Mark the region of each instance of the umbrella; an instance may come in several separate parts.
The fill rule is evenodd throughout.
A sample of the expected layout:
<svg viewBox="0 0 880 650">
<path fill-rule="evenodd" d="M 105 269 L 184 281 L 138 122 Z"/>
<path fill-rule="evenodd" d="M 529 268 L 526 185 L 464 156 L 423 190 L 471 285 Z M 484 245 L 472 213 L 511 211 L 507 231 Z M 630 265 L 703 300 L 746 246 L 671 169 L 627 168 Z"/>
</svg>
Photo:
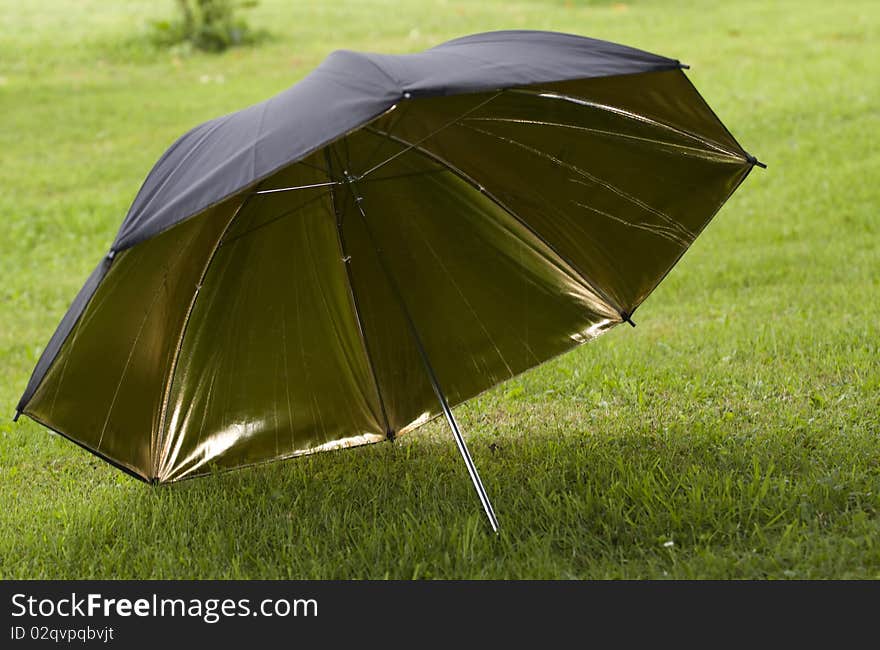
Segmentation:
<svg viewBox="0 0 880 650">
<path fill-rule="evenodd" d="M 152 168 L 105 256 L 85 282 L 39 359 L 16 410 L 145 481 L 169 482 L 214 471 L 392 439 L 441 414 L 446 418 L 491 525 L 497 530 L 496 518 L 451 407 L 627 321 L 758 162 L 740 146 L 689 81 L 679 61 L 599 40 L 550 32 L 510 31 L 467 36 L 419 53 L 397 56 L 337 50 L 301 82 L 262 103 L 199 125 L 178 139 Z"/>
</svg>

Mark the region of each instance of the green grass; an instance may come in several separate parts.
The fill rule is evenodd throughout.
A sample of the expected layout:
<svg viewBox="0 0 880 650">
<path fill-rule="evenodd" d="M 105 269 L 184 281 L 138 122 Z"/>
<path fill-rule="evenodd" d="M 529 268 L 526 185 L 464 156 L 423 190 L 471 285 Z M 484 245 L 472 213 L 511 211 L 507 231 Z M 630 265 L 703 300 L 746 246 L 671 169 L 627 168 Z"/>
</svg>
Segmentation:
<svg viewBox="0 0 880 650">
<path fill-rule="evenodd" d="M 878 211 L 880 204 L 880 7 L 874 2 L 733 2 L 562 2 L 366 1 L 303 3 L 263 0 L 249 20 L 275 34 L 263 47 L 180 58 L 145 45 L 146 20 L 171 11 L 171 2 L 0 2 L 0 275 L 0 413 L 10 416 L 38 356 L 72 297 L 107 247 L 148 169 L 175 137 L 196 123 L 265 98 L 299 79 L 335 47 L 393 52 L 414 51 L 464 33 L 510 27 L 566 30 L 634 45 L 691 63 L 690 76 L 745 147 L 771 166 L 756 170 L 637 315 L 638 329 L 622 328 L 489 393 L 457 410 L 504 528 L 498 539 L 489 533 L 449 433 L 437 422 L 394 443 L 333 453 L 156 488 L 135 481 L 29 421 L 0 423 L 0 578 L 441 578 L 880 578 L 880 265 Z"/>
</svg>

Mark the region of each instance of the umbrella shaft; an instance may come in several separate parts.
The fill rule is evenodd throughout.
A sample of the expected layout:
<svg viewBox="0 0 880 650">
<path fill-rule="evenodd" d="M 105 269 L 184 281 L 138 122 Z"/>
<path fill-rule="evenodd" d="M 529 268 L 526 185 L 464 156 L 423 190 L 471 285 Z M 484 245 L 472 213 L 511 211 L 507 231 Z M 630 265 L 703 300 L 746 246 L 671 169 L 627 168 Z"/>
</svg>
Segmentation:
<svg viewBox="0 0 880 650">
<path fill-rule="evenodd" d="M 457 423 L 451 410 L 442 395 L 442 393 L 438 393 L 444 413 L 452 431 L 459 451 L 464 460 L 471 479 L 493 531 L 498 533 L 499 525 L 493 508 L 463 437 L 459 430 Z"/>
<path fill-rule="evenodd" d="M 457 446 L 489 522 L 494 532 L 498 533 L 499 525 L 493 508 L 463 437 L 424 346 L 415 323 L 410 313 L 400 289 L 382 255 L 381 250 L 376 241 L 362 205 L 362 201 L 353 178 L 348 181 L 359 213 L 377 256 L 379 264 L 397 301 L 409 328 L 433 389 L 453 434 Z"/>
</svg>

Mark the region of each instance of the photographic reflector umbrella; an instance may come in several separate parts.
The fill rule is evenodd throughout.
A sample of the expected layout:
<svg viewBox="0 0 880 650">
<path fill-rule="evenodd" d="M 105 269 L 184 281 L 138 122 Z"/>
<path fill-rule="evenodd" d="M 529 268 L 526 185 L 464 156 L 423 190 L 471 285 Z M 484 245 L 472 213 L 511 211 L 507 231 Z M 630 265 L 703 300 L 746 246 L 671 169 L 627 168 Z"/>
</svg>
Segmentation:
<svg viewBox="0 0 880 650">
<path fill-rule="evenodd" d="M 44 350 L 17 410 L 145 481 L 169 482 L 204 473 L 394 438 L 441 414 L 446 417 L 493 530 L 498 524 L 451 409 L 454 405 L 627 321 L 756 164 L 702 99 L 677 61 L 608 42 L 558 33 L 515 31 L 470 35 L 420 53 L 399 56 L 337 51 L 295 86 L 257 105 L 204 123 L 177 139 L 151 170 L 109 250 L 80 291 Z"/>
</svg>

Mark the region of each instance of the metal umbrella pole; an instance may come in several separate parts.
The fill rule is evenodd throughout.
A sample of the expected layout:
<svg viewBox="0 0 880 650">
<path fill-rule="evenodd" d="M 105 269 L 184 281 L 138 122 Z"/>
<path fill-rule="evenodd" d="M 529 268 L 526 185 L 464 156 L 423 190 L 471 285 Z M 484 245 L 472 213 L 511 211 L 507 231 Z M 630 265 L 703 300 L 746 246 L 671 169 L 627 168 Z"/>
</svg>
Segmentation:
<svg viewBox="0 0 880 650">
<path fill-rule="evenodd" d="M 378 246 L 362 205 L 363 198 L 357 188 L 358 177 L 350 175 L 346 172 L 346 180 L 351 190 L 355 202 L 377 256 L 379 263 L 405 318 L 429 378 L 431 385 L 453 434 L 457 446 L 492 529 L 496 534 L 499 529 L 498 520 L 450 406 L 425 349 L 417 328 L 398 285 L 384 259 Z"/>
</svg>

